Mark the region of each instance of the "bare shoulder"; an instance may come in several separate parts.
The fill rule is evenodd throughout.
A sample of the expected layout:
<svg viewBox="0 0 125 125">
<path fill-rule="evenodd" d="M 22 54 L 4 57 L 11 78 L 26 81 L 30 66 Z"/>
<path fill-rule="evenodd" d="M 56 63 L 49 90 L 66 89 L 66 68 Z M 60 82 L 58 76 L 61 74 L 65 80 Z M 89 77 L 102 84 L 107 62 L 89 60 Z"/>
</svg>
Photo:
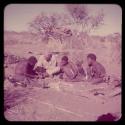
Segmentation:
<svg viewBox="0 0 125 125">
<path fill-rule="evenodd" d="M 98 67 L 103 67 L 104 68 L 103 64 L 102 64 L 99 62 L 97 62 L 96 65 Z"/>
</svg>

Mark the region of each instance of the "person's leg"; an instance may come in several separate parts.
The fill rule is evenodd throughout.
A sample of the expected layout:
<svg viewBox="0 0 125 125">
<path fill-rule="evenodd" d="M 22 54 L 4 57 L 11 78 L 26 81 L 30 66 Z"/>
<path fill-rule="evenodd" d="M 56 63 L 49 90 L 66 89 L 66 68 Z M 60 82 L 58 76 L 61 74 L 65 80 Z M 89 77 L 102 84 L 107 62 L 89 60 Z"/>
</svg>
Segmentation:
<svg viewBox="0 0 125 125">
<path fill-rule="evenodd" d="M 85 79 L 86 81 L 85 76 L 79 74 L 71 81 L 76 82 L 85 81 Z"/>
<path fill-rule="evenodd" d="M 98 84 L 103 82 L 103 78 L 94 78 L 96 79 L 92 79 L 91 82 L 93 84 Z"/>
<path fill-rule="evenodd" d="M 8 79 L 15 87 L 19 85 L 23 87 L 26 87 L 25 80 L 25 76 L 23 75 L 17 74 L 11 77 L 8 77 Z"/>
</svg>

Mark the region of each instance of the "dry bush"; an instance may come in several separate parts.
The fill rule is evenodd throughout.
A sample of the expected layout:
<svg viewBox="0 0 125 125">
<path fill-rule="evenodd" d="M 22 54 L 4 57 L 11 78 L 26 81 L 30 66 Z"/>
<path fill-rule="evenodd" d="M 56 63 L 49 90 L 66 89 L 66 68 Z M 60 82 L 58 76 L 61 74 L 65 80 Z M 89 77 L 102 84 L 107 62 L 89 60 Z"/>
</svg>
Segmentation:
<svg viewBox="0 0 125 125">
<path fill-rule="evenodd" d="M 19 104 L 20 103 L 24 102 L 25 101 L 28 94 L 28 91 L 15 89 L 11 90 L 13 89 L 9 90 L 11 89 L 5 89 L 4 92 L 4 111 L 5 111 L 10 108 Z"/>
</svg>

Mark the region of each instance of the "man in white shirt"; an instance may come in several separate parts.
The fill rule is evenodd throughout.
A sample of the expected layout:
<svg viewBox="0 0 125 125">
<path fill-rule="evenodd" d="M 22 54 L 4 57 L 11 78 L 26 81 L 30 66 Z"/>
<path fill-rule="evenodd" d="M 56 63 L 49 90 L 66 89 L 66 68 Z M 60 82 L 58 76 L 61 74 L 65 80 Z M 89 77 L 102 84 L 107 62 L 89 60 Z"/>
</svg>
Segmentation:
<svg viewBox="0 0 125 125">
<path fill-rule="evenodd" d="M 35 66 L 34 69 L 36 69 L 38 67 L 44 67 L 46 69 L 46 73 L 50 76 L 51 76 L 60 71 L 60 67 L 57 66 L 57 61 L 55 56 L 53 55 L 51 54 L 53 53 L 48 53 L 50 54 L 41 55 L 38 60 L 38 61 Z"/>
</svg>

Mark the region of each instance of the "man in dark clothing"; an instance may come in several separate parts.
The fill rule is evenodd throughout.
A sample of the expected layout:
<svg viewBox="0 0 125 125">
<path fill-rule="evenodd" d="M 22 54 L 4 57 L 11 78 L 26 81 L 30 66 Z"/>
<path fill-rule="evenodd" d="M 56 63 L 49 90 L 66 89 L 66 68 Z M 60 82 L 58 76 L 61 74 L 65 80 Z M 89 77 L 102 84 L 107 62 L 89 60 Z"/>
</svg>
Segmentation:
<svg viewBox="0 0 125 125">
<path fill-rule="evenodd" d="M 13 83 L 15 84 L 13 85 L 17 85 L 17 83 L 19 83 L 23 85 L 25 84 L 26 86 L 25 82 L 27 81 L 27 82 L 31 80 L 29 79 L 37 78 L 37 74 L 33 69 L 37 61 L 37 59 L 33 56 L 32 55 L 29 59 L 20 61 L 16 66 L 15 69 L 15 73 L 13 77 L 8 79 Z"/>
<path fill-rule="evenodd" d="M 33 70 L 36 63 L 37 63 L 37 59 L 35 57 L 31 56 L 28 60 L 26 68 L 26 75 L 30 77 L 31 78 L 33 78 L 37 76 L 38 74 L 34 71 L 36 70 Z"/>
<path fill-rule="evenodd" d="M 87 71 L 88 81 L 92 82 L 93 84 L 98 83 L 104 82 L 103 81 L 103 79 L 106 74 L 106 73 L 105 69 L 103 65 L 96 61 L 96 55 L 92 53 L 91 53 L 89 54 L 88 54 L 87 58 L 88 66 Z"/>
</svg>

